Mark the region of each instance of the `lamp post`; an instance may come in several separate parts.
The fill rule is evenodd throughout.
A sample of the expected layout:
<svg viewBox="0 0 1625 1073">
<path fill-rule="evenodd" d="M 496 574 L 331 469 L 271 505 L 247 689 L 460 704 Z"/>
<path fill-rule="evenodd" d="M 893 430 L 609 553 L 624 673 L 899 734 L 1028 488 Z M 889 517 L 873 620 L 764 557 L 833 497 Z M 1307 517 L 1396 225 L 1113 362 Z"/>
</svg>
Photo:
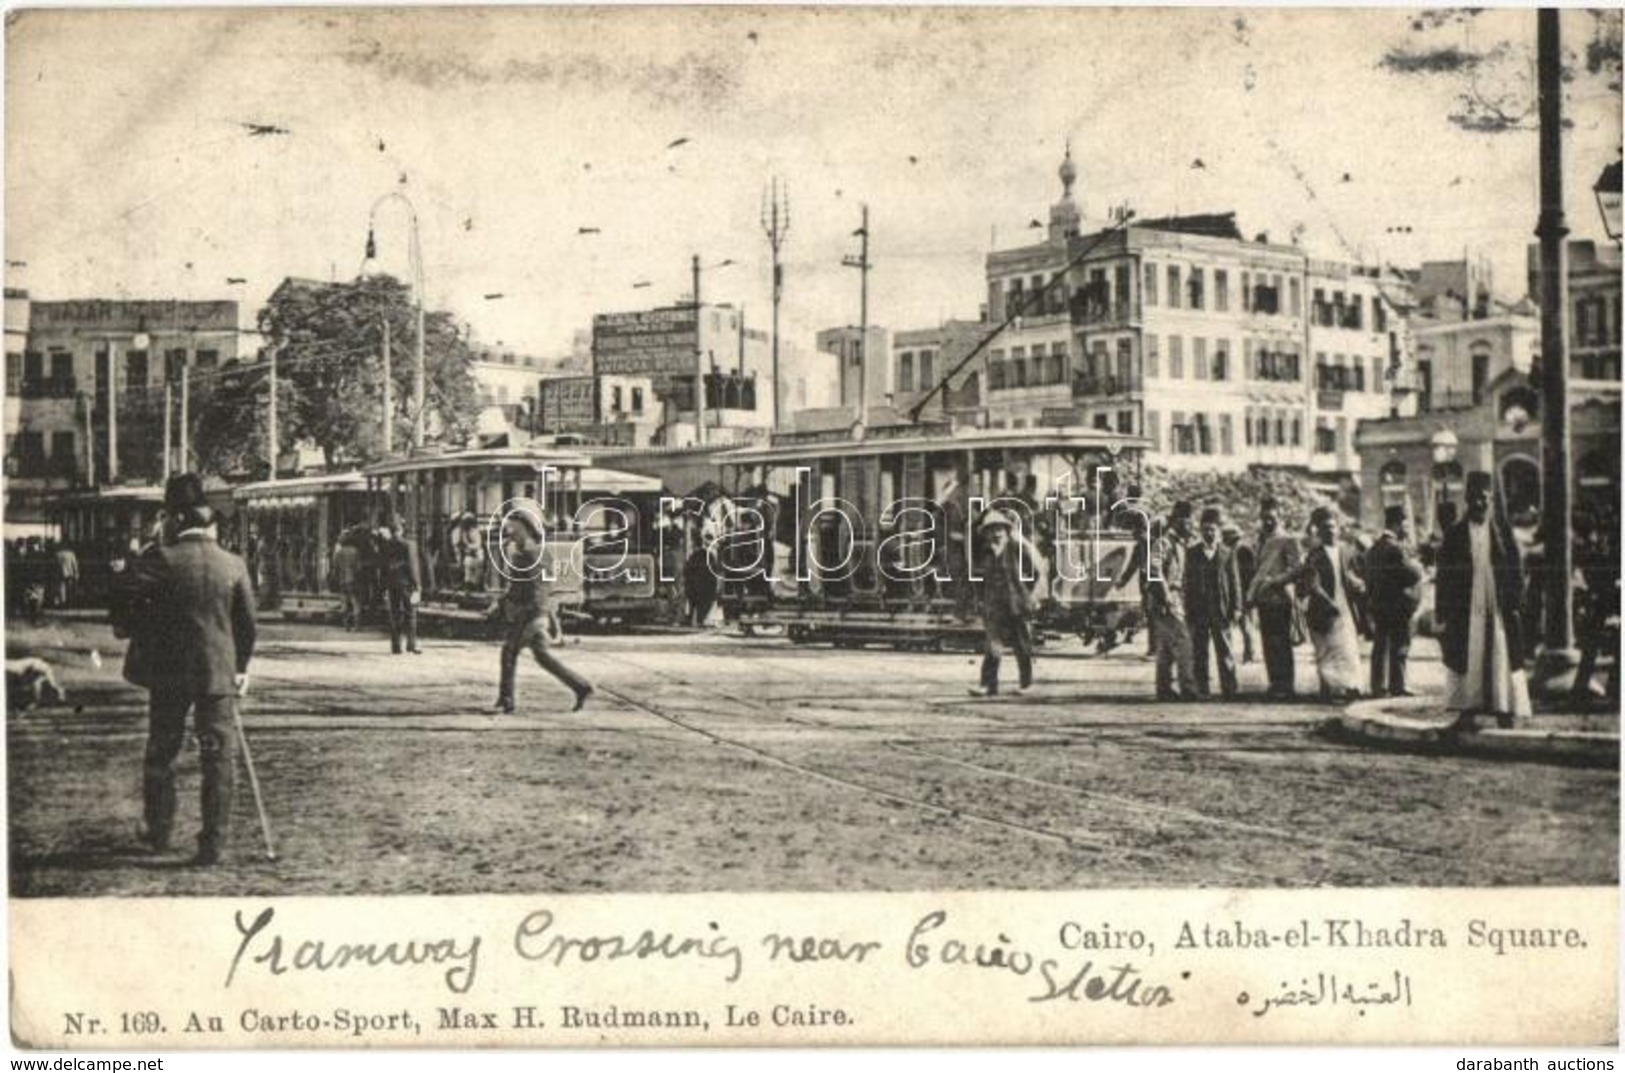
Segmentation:
<svg viewBox="0 0 1625 1073">
<path fill-rule="evenodd" d="M 409 199 L 400 191 L 391 191 L 376 200 L 370 210 L 364 274 L 376 263 L 375 224 L 378 210 L 388 201 L 395 200 L 405 206 L 411 226 L 408 254 L 413 277 L 413 288 L 415 300 L 415 358 L 413 408 L 414 413 L 413 446 L 420 449 L 424 441 L 426 382 L 425 346 L 424 275 L 419 220 L 415 207 Z M 386 436 L 389 428 L 389 422 L 386 418 Z"/>
<path fill-rule="evenodd" d="M 1622 169 L 1621 161 L 1616 160 L 1604 168 L 1593 188 L 1607 235 L 1613 242 L 1619 242 L 1621 238 L 1621 215 Z"/>
<path fill-rule="evenodd" d="M 1540 263 L 1543 525 L 1545 554 L 1543 646 L 1531 683 L 1543 691 L 1568 691 L 1566 679 L 1577 666 L 1572 619 L 1573 536 L 1570 509 L 1572 467 L 1569 456 L 1568 351 L 1565 338 L 1568 301 L 1566 226 L 1563 195 L 1562 68 L 1559 10 L 1545 7 L 1537 11 L 1537 68 L 1539 123 L 1540 214 L 1537 229 Z"/>
</svg>

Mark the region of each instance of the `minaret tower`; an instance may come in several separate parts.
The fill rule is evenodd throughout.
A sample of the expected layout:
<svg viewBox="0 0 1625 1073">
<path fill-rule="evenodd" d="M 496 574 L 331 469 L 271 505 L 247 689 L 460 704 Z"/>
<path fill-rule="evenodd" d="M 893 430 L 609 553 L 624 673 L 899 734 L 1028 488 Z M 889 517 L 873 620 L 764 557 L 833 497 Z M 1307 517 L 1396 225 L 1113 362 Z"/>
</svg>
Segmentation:
<svg viewBox="0 0 1625 1073">
<path fill-rule="evenodd" d="M 1073 187 L 1077 178 L 1077 169 L 1072 159 L 1068 139 L 1065 155 L 1058 172 L 1063 186 L 1063 196 L 1050 208 L 1049 239 L 1052 243 L 1063 244 L 1070 238 L 1080 234 L 1082 215 L 1073 193 Z"/>
</svg>

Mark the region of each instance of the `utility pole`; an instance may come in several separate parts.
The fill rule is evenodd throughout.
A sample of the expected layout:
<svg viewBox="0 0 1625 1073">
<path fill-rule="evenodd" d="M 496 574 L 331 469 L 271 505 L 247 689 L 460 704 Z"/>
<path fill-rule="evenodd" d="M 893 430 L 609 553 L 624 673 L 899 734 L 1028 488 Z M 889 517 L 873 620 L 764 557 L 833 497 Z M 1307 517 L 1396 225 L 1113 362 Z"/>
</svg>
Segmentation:
<svg viewBox="0 0 1625 1073">
<path fill-rule="evenodd" d="M 700 256 L 696 253 L 692 258 L 692 284 L 695 326 L 695 359 L 697 371 L 695 401 L 696 423 L 696 443 L 702 446 L 706 444 L 705 423 L 705 393 L 707 378 L 707 370 L 701 342 L 701 275 Z"/>
<path fill-rule="evenodd" d="M 273 480 L 277 477 L 278 439 L 278 420 L 277 347 L 274 343 L 269 350 L 269 375 L 270 393 L 268 409 L 268 451 L 270 462 L 270 476 Z"/>
<path fill-rule="evenodd" d="M 86 469 L 87 483 L 91 488 L 96 486 L 96 470 L 94 462 L 94 447 L 93 396 L 81 393 L 79 401 L 83 404 L 85 423 L 85 436 L 87 471 Z"/>
<path fill-rule="evenodd" d="M 386 456 L 392 453 L 393 448 L 392 411 L 393 404 L 391 356 L 391 336 L 390 323 L 386 316 L 383 322 L 382 362 L 383 366 L 383 451 Z"/>
<path fill-rule="evenodd" d="M 164 430 L 163 463 L 163 475 L 166 485 L 171 473 L 173 433 L 172 428 L 173 394 L 172 385 L 168 378 L 166 369 L 165 384 Z"/>
<path fill-rule="evenodd" d="M 189 380 L 190 366 L 189 361 L 183 359 L 181 385 L 180 428 L 180 466 L 183 472 L 190 471 L 189 432 Z"/>
<path fill-rule="evenodd" d="M 776 175 L 771 181 L 770 189 L 764 192 L 764 203 L 761 216 L 761 224 L 768 237 L 772 254 L 772 299 L 773 305 L 772 326 L 773 426 L 776 431 L 780 421 L 780 309 L 783 287 L 783 267 L 780 261 L 780 253 L 790 227 L 790 214 L 787 182 L 782 187 Z"/>
<path fill-rule="evenodd" d="M 425 317 L 420 268 L 420 286 L 415 290 L 417 298 L 414 385 L 414 421 L 413 442 L 414 448 L 423 448 L 425 432 L 426 382 L 425 347 Z M 414 242 L 417 233 L 414 229 Z"/>
<path fill-rule="evenodd" d="M 858 422 L 867 425 L 867 376 L 869 357 L 867 349 L 868 315 L 867 297 L 868 275 L 872 265 L 868 258 L 869 242 L 868 204 L 863 204 L 861 208 L 861 226 L 853 235 L 861 238 L 860 253 L 857 257 L 848 256 L 843 258 L 842 265 L 859 269 L 861 275 L 860 290 L 860 322 L 858 380 Z"/>
<path fill-rule="evenodd" d="M 1565 690 L 1568 683 L 1560 681 L 1577 663 L 1572 626 L 1571 585 L 1573 567 L 1569 439 L 1568 356 L 1565 338 L 1565 320 L 1568 308 L 1567 267 L 1563 185 L 1561 49 L 1558 9 L 1547 7 L 1537 11 L 1537 67 L 1539 110 L 1540 215 L 1538 225 L 1541 295 L 1542 485 L 1545 562 L 1544 650 L 1536 679 Z"/>
</svg>

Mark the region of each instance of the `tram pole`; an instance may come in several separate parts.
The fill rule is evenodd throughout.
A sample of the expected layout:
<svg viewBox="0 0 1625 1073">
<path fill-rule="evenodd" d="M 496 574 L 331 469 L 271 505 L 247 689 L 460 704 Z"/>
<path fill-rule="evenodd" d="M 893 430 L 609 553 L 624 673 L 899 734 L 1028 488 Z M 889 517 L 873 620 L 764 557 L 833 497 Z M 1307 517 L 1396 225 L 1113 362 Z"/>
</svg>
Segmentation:
<svg viewBox="0 0 1625 1073">
<path fill-rule="evenodd" d="M 189 430 L 189 361 L 182 364 L 180 422 L 180 468 L 184 471 L 190 471 Z"/>
<path fill-rule="evenodd" d="M 277 348 L 273 343 L 269 351 L 269 377 L 270 393 L 268 409 L 268 450 L 270 466 L 269 475 L 273 480 L 277 477 L 278 437 Z"/>
<path fill-rule="evenodd" d="M 701 276 L 700 255 L 694 254 L 692 258 L 692 285 L 695 321 L 695 361 L 697 372 L 695 384 L 696 443 L 703 447 L 706 442 L 705 425 L 706 417 L 705 408 L 706 370 L 700 330 L 701 312 Z"/>
<path fill-rule="evenodd" d="M 165 384 L 164 427 L 164 438 L 162 459 L 164 480 L 166 485 L 171 472 L 172 464 L 172 435 L 173 388 L 166 375 Z"/>
<path fill-rule="evenodd" d="M 108 411 L 107 429 L 108 445 L 108 482 L 112 484 L 117 483 L 118 477 L 117 422 L 116 342 L 110 338 L 107 341 L 107 389 Z"/>
<path fill-rule="evenodd" d="M 869 366 L 868 339 L 868 305 L 867 301 L 868 275 L 872 266 L 869 260 L 869 218 L 867 204 L 861 205 L 861 227 L 853 234 L 860 238 L 860 254 L 856 257 L 848 256 L 843 258 L 842 265 L 860 269 L 860 332 L 858 344 L 857 410 L 859 423 L 867 425 L 867 375 Z"/>
<path fill-rule="evenodd" d="M 391 334 L 390 323 L 386 316 L 383 322 L 382 364 L 383 368 L 383 451 L 386 456 L 392 453 L 393 444 L 391 342 Z"/>
</svg>

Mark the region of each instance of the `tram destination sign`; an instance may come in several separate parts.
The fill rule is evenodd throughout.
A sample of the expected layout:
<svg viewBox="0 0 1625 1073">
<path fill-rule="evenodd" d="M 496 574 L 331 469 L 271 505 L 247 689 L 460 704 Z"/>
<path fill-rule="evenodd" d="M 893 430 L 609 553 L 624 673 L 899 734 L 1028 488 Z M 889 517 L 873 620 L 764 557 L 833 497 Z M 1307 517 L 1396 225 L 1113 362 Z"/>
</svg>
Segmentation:
<svg viewBox="0 0 1625 1073">
<path fill-rule="evenodd" d="M 659 378 L 696 375 L 699 331 L 697 311 L 689 306 L 624 313 L 600 314 L 593 318 L 593 349 L 596 374 L 603 375 L 648 376 Z"/>
</svg>

